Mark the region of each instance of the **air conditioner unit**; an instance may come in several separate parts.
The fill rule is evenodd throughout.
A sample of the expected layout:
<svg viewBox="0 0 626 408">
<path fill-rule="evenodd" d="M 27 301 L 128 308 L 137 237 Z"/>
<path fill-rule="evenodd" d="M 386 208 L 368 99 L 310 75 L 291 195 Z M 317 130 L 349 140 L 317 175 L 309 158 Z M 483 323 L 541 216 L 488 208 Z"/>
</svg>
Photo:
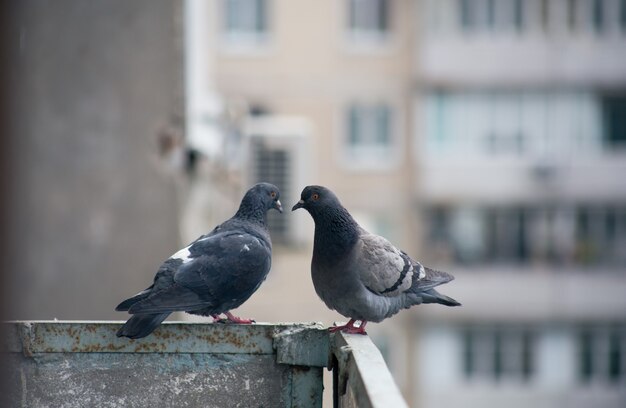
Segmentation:
<svg viewBox="0 0 626 408">
<path fill-rule="evenodd" d="M 304 186 L 311 183 L 311 165 L 313 161 L 311 151 L 311 124 L 306 118 L 265 115 L 247 119 L 243 128 L 244 156 L 242 161 L 244 180 L 250 185 L 263 181 L 269 182 L 278 186 L 281 192 L 281 201 L 285 210 L 289 212 L 291 206 L 298 201 L 301 190 Z M 305 241 L 307 236 L 302 217 L 291 217 L 271 211 L 268 216 L 269 227 L 273 242 L 283 244 L 297 244 Z"/>
</svg>

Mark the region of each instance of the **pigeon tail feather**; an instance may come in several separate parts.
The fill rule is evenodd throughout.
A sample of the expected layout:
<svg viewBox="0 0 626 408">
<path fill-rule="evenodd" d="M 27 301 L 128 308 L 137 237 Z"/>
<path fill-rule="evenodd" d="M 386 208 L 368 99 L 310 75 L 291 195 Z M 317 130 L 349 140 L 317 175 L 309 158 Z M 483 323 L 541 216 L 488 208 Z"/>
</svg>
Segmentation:
<svg viewBox="0 0 626 408">
<path fill-rule="evenodd" d="M 429 289 L 431 290 L 425 291 L 422 295 L 423 303 L 435 303 L 440 304 L 451 307 L 456 306 L 461 306 L 461 303 L 452 298 L 447 296 L 440 293 L 434 289 Z"/>
<path fill-rule="evenodd" d="M 117 311 L 128 311 L 130 307 L 134 305 L 134 304 L 143 300 L 147 298 L 151 293 L 151 288 L 149 288 L 145 290 L 132 297 L 121 302 L 115 309 Z"/>
<path fill-rule="evenodd" d="M 425 275 L 422 279 L 418 279 L 418 275 L 415 275 L 411 291 L 418 292 L 424 292 L 435 287 L 449 282 L 454 280 L 454 276 L 446 272 L 435 270 L 424 266 L 425 271 Z"/>
<path fill-rule="evenodd" d="M 145 314 L 133 315 L 116 333 L 117 337 L 127 337 L 131 339 L 137 339 L 145 337 L 154 331 L 158 325 L 162 323 L 169 315 L 171 313 L 163 313 L 159 314 Z"/>
</svg>

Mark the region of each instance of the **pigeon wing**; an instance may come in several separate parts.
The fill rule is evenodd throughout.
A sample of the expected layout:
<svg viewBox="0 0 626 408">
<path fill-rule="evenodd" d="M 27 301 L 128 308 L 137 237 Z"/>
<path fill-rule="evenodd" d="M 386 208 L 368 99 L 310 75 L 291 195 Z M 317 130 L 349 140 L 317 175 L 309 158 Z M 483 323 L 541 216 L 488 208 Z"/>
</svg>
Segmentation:
<svg viewBox="0 0 626 408">
<path fill-rule="evenodd" d="M 189 256 L 174 274 L 172 285 L 156 293 L 145 300 L 136 304 L 130 309 L 130 313 L 157 313 L 218 307 L 224 302 L 246 296 L 244 300 L 256 290 L 269 271 L 272 251 L 258 238 L 250 234 L 237 232 L 226 232 L 200 238 L 189 247 Z"/>
<path fill-rule="evenodd" d="M 212 302 L 203 296 L 180 285 L 174 284 L 165 289 L 157 292 L 144 300 L 134 304 L 128 311 L 132 314 L 149 314 L 170 313 L 176 311 L 182 311 L 206 307 L 210 306 Z"/>
<path fill-rule="evenodd" d="M 414 279 L 419 279 L 421 265 L 412 260 L 408 255 L 395 247 L 383 237 L 364 232 L 360 238 L 361 244 L 358 248 L 359 252 L 355 260 L 360 279 L 368 290 L 378 295 L 392 297 L 408 290 L 412 285 Z"/>
</svg>

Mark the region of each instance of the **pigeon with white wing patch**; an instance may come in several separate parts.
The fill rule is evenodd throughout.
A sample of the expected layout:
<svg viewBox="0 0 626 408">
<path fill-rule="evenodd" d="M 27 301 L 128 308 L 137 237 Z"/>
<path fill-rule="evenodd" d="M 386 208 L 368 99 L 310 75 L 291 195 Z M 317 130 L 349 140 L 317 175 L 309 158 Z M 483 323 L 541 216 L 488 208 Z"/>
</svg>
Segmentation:
<svg viewBox="0 0 626 408">
<path fill-rule="evenodd" d="M 333 192 L 323 186 L 308 186 L 301 192 L 301 199 L 292 209 L 304 208 L 310 213 L 315 223 L 314 245 L 311 270 L 312 278 L 316 292 L 328 307 L 351 319 L 346 325 L 330 328 L 333 332 L 339 330 L 350 333 L 365 334 L 365 325 L 370 321 L 379 322 L 397 313 L 401 310 L 423 303 L 436 303 L 448 306 L 460 306 L 459 302 L 438 292 L 434 288 L 455 279 L 452 275 L 425 267 L 394 246 L 384 238 L 370 233 L 361 227 L 341 204 Z M 356 321 L 360 321 L 360 326 L 355 326 Z"/>
<path fill-rule="evenodd" d="M 116 311 L 127 311 L 133 315 L 117 332 L 118 337 L 140 338 L 149 335 L 171 312 L 180 311 L 205 316 L 211 316 L 218 321 L 221 314 L 225 314 L 228 321 L 235 323 L 253 323 L 251 319 L 240 319 L 229 312 L 244 303 L 258 288 L 265 279 L 270 269 L 272 245 L 267 227 L 267 213 L 271 208 L 282 212 L 278 187 L 268 183 L 259 183 L 251 188 L 245 195 L 236 214 L 210 232 L 174 254 L 161 265 L 150 287 L 119 304 Z"/>
</svg>

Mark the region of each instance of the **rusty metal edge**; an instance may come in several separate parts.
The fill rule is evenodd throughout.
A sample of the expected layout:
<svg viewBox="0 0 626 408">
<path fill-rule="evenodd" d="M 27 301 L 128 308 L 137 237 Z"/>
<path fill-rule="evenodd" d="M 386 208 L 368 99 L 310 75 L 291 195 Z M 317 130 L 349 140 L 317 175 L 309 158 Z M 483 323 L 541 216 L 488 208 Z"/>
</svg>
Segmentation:
<svg viewBox="0 0 626 408">
<path fill-rule="evenodd" d="M 115 334 L 123 322 L 111 321 L 9 321 L 0 323 L 1 327 L 0 351 L 5 352 L 23 353 L 26 357 L 38 353 L 208 353 L 227 354 L 274 354 L 274 338 L 276 334 L 288 329 L 298 328 L 319 330 L 318 324 L 310 323 L 261 323 L 245 325 L 181 322 L 167 322 L 158 327 L 152 334 L 142 339 L 133 340 L 125 338 L 118 338 Z"/>
</svg>

